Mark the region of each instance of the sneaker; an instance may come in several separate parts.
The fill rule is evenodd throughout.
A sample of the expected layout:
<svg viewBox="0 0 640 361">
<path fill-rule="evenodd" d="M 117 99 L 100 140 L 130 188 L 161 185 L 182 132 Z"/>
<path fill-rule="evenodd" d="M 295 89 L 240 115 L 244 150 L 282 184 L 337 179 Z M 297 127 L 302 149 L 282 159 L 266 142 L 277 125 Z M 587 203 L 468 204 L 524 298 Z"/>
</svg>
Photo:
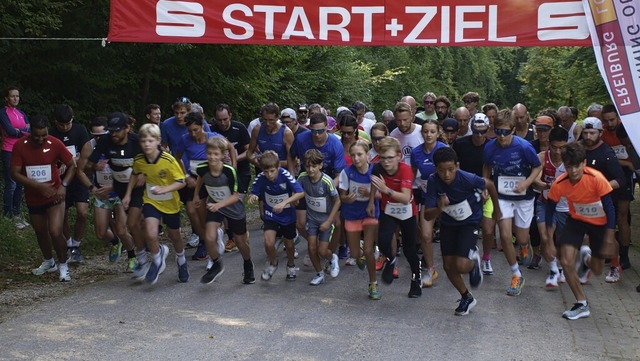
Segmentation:
<svg viewBox="0 0 640 361">
<path fill-rule="evenodd" d="M 324 272 L 318 272 L 313 278 L 310 282 L 310 285 L 312 285 L 316 286 L 321 284 L 325 282 Z"/>
<path fill-rule="evenodd" d="M 493 273 L 492 265 L 490 260 L 482 260 L 482 271 L 484 275 L 492 275 Z"/>
<path fill-rule="evenodd" d="M 339 247 L 338 255 L 339 259 L 344 259 L 348 258 L 349 254 L 349 248 L 343 245 Z"/>
<path fill-rule="evenodd" d="M 348 266 L 356 266 L 357 263 L 355 258 L 351 257 L 348 257 L 346 261 L 345 260 L 345 265 Z"/>
<path fill-rule="evenodd" d="M 67 263 L 61 263 L 59 266 L 59 281 L 62 282 L 66 282 L 71 281 L 71 278 L 68 270 L 68 266 Z"/>
<path fill-rule="evenodd" d="M 397 258 L 392 259 L 394 260 L 387 260 L 384 265 L 384 267 L 382 271 L 382 281 L 386 284 L 390 284 L 393 282 L 394 276 L 393 278 L 393 273 L 397 259 Z"/>
<path fill-rule="evenodd" d="M 379 255 L 376 259 L 376 271 L 378 271 L 382 270 L 386 261 L 386 257 Z"/>
<path fill-rule="evenodd" d="M 569 320 L 576 320 L 576 319 L 588 317 L 590 314 L 589 305 L 584 305 L 580 303 L 575 303 L 573 307 L 570 309 L 563 312 L 562 317 Z"/>
<path fill-rule="evenodd" d="M 560 268 L 559 270 L 558 283 L 566 283 L 566 279 L 564 274 L 563 269 Z"/>
<path fill-rule="evenodd" d="M 217 261 L 219 262 L 214 262 L 214 263 L 211 268 L 207 269 L 206 273 L 202 276 L 200 282 L 204 284 L 210 284 L 214 282 L 218 277 L 224 273 L 224 266 L 221 261 Z"/>
<path fill-rule="evenodd" d="M 166 266 L 166 260 L 169 251 L 168 247 L 164 245 L 160 245 L 160 256 L 161 260 L 159 265 L 156 265 L 153 261 L 149 262 L 150 266 L 145 277 L 146 281 L 152 285 L 156 283 L 158 279 L 160 274 L 165 270 Z"/>
<path fill-rule="evenodd" d="M 41 263 L 41 265 L 37 268 L 32 270 L 32 274 L 37 275 L 42 275 L 45 273 L 50 273 L 54 272 L 58 270 L 58 268 L 55 262 L 50 263 L 50 262 L 46 260 Z"/>
<path fill-rule="evenodd" d="M 473 307 L 475 307 L 475 306 L 477 302 L 475 298 L 470 294 L 469 293 L 469 297 L 463 297 L 459 300 L 459 305 L 455 310 L 455 315 L 459 316 L 463 316 L 468 314 Z"/>
<path fill-rule="evenodd" d="M 370 283 L 369 286 L 369 299 L 374 300 L 380 300 L 381 298 L 381 294 L 378 290 L 377 285 L 376 283 Z"/>
<path fill-rule="evenodd" d="M 524 286 L 525 281 L 523 276 L 518 277 L 520 276 L 513 275 L 512 277 L 511 286 L 506 290 L 507 295 L 512 296 L 517 296 L 521 294 L 522 287 Z"/>
<path fill-rule="evenodd" d="M 83 263 L 83 256 L 81 255 L 80 248 L 78 247 L 71 247 L 69 250 L 69 257 L 68 262 L 72 264 L 78 264 L 78 265 Z"/>
<path fill-rule="evenodd" d="M 26 228 L 27 226 L 23 220 L 19 217 L 17 216 L 13 218 L 15 225 L 18 230 L 22 230 Z"/>
<path fill-rule="evenodd" d="M 142 264 L 138 262 L 136 267 L 134 268 L 133 273 L 133 277 L 131 277 L 135 280 L 140 281 L 144 280 L 152 262 L 147 261 L 146 263 Z"/>
<path fill-rule="evenodd" d="M 289 281 L 295 281 L 297 277 L 297 270 L 299 269 L 294 266 L 292 267 L 287 266 L 287 273 L 286 280 Z"/>
<path fill-rule="evenodd" d="M 393 270 L 393 277 L 394 279 L 398 279 L 399 277 L 399 271 L 397 265 L 396 265 Z"/>
<path fill-rule="evenodd" d="M 125 273 L 133 273 L 136 268 L 137 268 L 138 264 L 137 258 L 133 257 L 128 259 L 126 268 L 124 272 Z"/>
<path fill-rule="evenodd" d="M 474 266 L 469 275 L 469 280 L 471 288 L 478 288 L 482 284 L 483 278 L 483 274 L 481 271 L 481 259 L 477 245 L 474 251 L 470 252 L 472 253 L 470 259 L 474 262 Z"/>
<path fill-rule="evenodd" d="M 178 278 L 179 282 L 185 283 L 188 282 L 190 275 L 188 267 L 186 260 L 185 262 L 182 266 L 177 263 L 178 267 Z M 177 258 L 176 261 L 177 262 Z"/>
<path fill-rule="evenodd" d="M 243 278 L 243 283 L 246 284 L 253 284 L 255 283 L 254 270 L 254 265 L 252 261 L 250 262 L 244 262 L 243 269 L 244 267 Z"/>
<path fill-rule="evenodd" d="M 537 270 L 540 268 L 540 264 L 542 259 L 540 255 L 534 255 L 532 260 L 528 267 L 528 269 Z"/>
<path fill-rule="evenodd" d="M 238 249 L 233 239 L 230 239 L 226 242 L 225 247 L 225 252 L 229 253 L 230 252 L 234 252 L 238 250 Z"/>
<path fill-rule="evenodd" d="M 610 283 L 616 283 L 620 281 L 621 271 L 622 273 L 621 267 L 610 267 L 610 272 L 606 275 L 605 280 L 605 282 Z"/>
<path fill-rule="evenodd" d="M 339 263 L 339 258 L 337 254 L 333 254 L 332 256 L 332 260 L 330 263 L 330 274 L 332 278 L 336 278 L 339 274 L 340 270 Z"/>
<path fill-rule="evenodd" d="M 558 283 L 559 273 L 557 273 L 553 271 L 550 270 L 547 278 L 545 283 L 546 287 L 558 287 Z"/>
<path fill-rule="evenodd" d="M 206 246 L 203 241 L 203 243 L 198 244 L 196 252 L 191 256 L 192 260 L 197 261 L 202 261 L 207 259 L 208 255 L 206 248 Z"/>
<path fill-rule="evenodd" d="M 422 287 L 423 288 L 433 287 L 433 282 L 439 278 L 439 275 L 435 268 L 430 268 L 425 271 L 422 277 L 421 283 Z"/>
<path fill-rule="evenodd" d="M 111 245 L 109 255 L 109 262 L 114 263 L 118 262 L 121 256 L 122 252 L 122 244 L 123 243 L 119 242 L 115 245 Z"/>
<path fill-rule="evenodd" d="M 361 256 L 356 259 L 356 263 L 358 267 L 360 270 L 364 270 L 366 267 L 366 258 L 365 256 Z"/>
<path fill-rule="evenodd" d="M 530 242 L 524 246 L 520 246 L 520 256 L 519 258 L 523 266 L 528 266 L 532 263 L 534 254 Z"/>
<path fill-rule="evenodd" d="M 308 254 L 304 257 L 303 261 L 303 265 L 306 267 L 310 267 L 314 265 L 313 264 L 311 260 L 309 255 Z"/>
<path fill-rule="evenodd" d="M 440 243 L 440 231 L 439 227 L 434 230 L 434 233 L 432 241 L 434 243 Z"/>
<path fill-rule="evenodd" d="M 586 258 L 591 255 L 591 249 L 587 246 L 581 246 L 577 264 L 576 263 L 576 267 L 580 283 L 584 285 L 587 283 L 591 275 L 590 269 L 585 263 Z"/>
<path fill-rule="evenodd" d="M 193 248 L 198 247 L 198 246 L 200 242 L 200 238 L 196 233 L 192 233 L 185 243 L 188 248 Z"/>
<path fill-rule="evenodd" d="M 411 298 L 416 298 L 421 297 L 422 293 L 421 285 L 421 281 L 419 276 L 412 278 L 410 285 L 410 289 L 408 293 L 408 297 Z"/>
<path fill-rule="evenodd" d="M 271 279 L 276 270 L 277 270 L 278 266 L 277 264 L 275 265 L 268 264 L 268 265 L 262 273 L 261 277 L 263 279 L 261 280 L 267 281 Z"/>
<path fill-rule="evenodd" d="M 299 253 L 297 249 L 297 248 L 294 247 L 294 259 L 298 259 L 299 255 Z"/>
</svg>

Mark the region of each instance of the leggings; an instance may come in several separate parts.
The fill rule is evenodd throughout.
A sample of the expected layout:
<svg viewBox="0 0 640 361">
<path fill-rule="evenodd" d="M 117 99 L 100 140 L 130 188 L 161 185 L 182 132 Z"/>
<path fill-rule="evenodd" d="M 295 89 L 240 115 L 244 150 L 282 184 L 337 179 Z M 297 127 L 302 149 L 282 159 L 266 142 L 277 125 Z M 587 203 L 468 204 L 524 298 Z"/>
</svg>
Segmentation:
<svg viewBox="0 0 640 361">
<path fill-rule="evenodd" d="M 419 260 L 416 247 L 417 233 L 417 225 L 415 216 L 405 220 L 400 220 L 383 213 L 379 216 L 378 239 L 378 244 L 380 251 L 391 259 L 395 258 L 396 254 L 396 250 L 392 248 L 391 243 L 393 235 L 397 227 L 401 228 L 403 247 L 404 254 L 410 266 L 411 270 L 415 277 L 420 277 L 420 269 Z"/>
</svg>

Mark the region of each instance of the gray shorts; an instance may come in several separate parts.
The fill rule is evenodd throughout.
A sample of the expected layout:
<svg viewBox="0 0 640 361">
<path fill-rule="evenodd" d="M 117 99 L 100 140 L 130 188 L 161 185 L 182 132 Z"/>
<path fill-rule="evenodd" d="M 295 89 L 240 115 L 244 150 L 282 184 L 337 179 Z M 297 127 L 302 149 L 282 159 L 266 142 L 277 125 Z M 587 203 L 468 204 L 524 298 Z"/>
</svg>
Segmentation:
<svg viewBox="0 0 640 361">
<path fill-rule="evenodd" d="M 310 237 L 311 236 L 317 236 L 318 240 L 322 242 L 329 242 L 334 228 L 334 224 L 326 231 L 320 231 L 320 227 L 321 223 L 313 220 L 308 220 L 306 224 L 306 229 Z"/>
</svg>

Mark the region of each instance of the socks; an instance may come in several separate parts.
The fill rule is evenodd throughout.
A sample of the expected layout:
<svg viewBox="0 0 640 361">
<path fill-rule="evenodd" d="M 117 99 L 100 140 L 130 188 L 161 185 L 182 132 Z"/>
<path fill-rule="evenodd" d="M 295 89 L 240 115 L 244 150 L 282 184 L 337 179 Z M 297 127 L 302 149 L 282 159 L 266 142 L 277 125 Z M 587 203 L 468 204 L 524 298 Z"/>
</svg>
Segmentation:
<svg viewBox="0 0 640 361">
<path fill-rule="evenodd" d="M 160 265 L 161 263 L 161 252 L 159 252 L 155 254 L 152 254 L 152 259 L 155 265 Z"/>
<path fill-rule="evenodd" d="M 127 250 L 127 255 L 129 259 L 137 257 L 136 256 L 135 252 L 132 248 L 132 250 Z"/>
<path fill-rule="evenodd" d="M 207 264 L 206 269 L 208 270 L 212 268 L 216 260 L 215 261 L 211 259 L 209 259 Z"/>
<path fill-rule="evenodd" d="M 513 274 L 514 275 L 519 277 L 523 276 L 522 275 L 519 269 L 519 266 L 516 262 L 515 264 L 511 266 L 511 270 Z"/>
<path fill-rule="evenodd" d="M 110 242 L 112 245 L 116 246 L 119 242 L 119 240 L 118 239 L 114 237 Z"/>
<path fill-rule="evenodd" d="M 490 260 L 490 250 L 487 250 L 483 251 L 482 261 L 483 260 L 485 261 Z"/>
<path fill-rule="evenodd" d="M 559 271 L 557 263 L 557 258 L 554 257 L 552 261 L 549 262 L 549 266 L 550 270 L 557 274 L 559 273 Z"/>
<path fill-rule="evenodd" d="M 588 304 L 586 300 L 576 300 L 578 301 L 575 303 L 579 303 L 583 305 L 583 306 L 587 306 Z"/>
<path fill-rule="evenodd" d="M 140 264 L 145 264 L 147 261 L 147 252 L 144 250 L 135 253 L 137 259 Z"/>
<path fill-rule="evenodd" d="M 184 249 L 182 252 L 176 254 L 178 265 L 184 265 L 186 262 L 185 253 Z"/>
</svg>

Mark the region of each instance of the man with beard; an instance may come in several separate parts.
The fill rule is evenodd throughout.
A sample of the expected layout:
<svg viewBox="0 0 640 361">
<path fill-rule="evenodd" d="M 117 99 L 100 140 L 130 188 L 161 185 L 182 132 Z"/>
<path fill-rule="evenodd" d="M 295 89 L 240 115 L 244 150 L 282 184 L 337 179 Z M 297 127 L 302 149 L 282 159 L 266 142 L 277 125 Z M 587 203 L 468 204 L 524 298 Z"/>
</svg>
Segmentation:
<svg viewBox="0 0 640 361">
<path fill-rule="evenodd" d="M 515 135 L 520 137 L 530 142 L 535 139 L 535 131 L 533 126 L 530 122 L 530 117 L 526 107 L 522 104 L 518 103 L 513 107 L 512 112 L 512 116 L 515 121 Z"/>
<path fill-rule="evenodd" d="M 450 110 L 451 104 L 447 97 L 443 96 L 438 96 L 435 100 L 434 106 L 437 117 L 437 119 L 441 125 L 445 119 L 450 117 Z"/>
</svg>

